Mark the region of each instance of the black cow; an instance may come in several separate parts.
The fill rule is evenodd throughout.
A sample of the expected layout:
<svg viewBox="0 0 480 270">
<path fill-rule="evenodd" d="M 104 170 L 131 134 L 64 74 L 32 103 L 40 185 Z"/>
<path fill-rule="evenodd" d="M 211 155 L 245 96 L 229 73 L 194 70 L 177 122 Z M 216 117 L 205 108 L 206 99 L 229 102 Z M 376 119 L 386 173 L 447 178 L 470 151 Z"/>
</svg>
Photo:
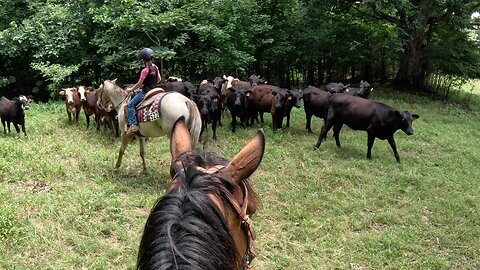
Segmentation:
<svg viewBox="0 0 480 270">
<path fill-rule="evenodd" d="M 304 108 L 306 116 L 306 128 L 307 132 L 312 133 L 311 124 L 311 120 L 312 116 L 316 116 L 325 120 L 327 116 L 328 110 L 329 100 L 332 94 L 329 92 L 320 90 L 320 89 L 312 86 L 308 86 L 304 91 L 303 96 L 304 104 Z"/>
<path fill-rule="evenodd" d="M 175 81 L 173 82 L 167 82 L 164 84 L 159 84 L 157 87 L 163 88 L 166 92 L 176 91 L 191 99 L 193 95 L 197 93 L 197 89 L 193 84 L 193 83 L 186 81 Z"/>
<path fill-rule="evenodd" d="M 412 121 L 419 118 L 419 115 L 411 113 L 407 111 L 400 111 L 384 104 L 358 97 L 344 94 L 333 94 L 329 101 L 328 115 L 324 126 L 322 129 L 316 144 L 314 148 L 319 148 L 323 139 L 325 139 L 327 133 L 333 126 L 334 135 L 337 147 L 341 147 L 339 139 L 339 134 L 341 129 L 344 124 L 355 130 L 363 130 L 368 132 L 368 143 L 367 158 L 371 158 L 371 149 L 374 143 L 375 138 L 388 141 L 393 151 L 397 162 L 401 162 L 398 154 L 394 137 L 394 133 L 400 129 L 408 135 L 413 135 Z"/>
<path fill-rule="evenodd" d="M 360 83 L 360 87 L 358 88 L 352 87 L 348 87 L 345 93 L 355 96 L 357 96 L 368 99 L 370 94 L 373 90 L 373 86 L 371 86 L 367 81 L 363 81 L 363 79 Z"/>
<path fill-rule="evenodd" d="M 215 140 L 217 139 L 216 134 L 216 128 L 220 121 L 222 110 L 222 106 L 220 98 L 220 94 L 216 90 L 213 83 L 209 82 L 200 85 L 199 89 L 198 94 L 193 95 L 193 99 L 197 105 L 202 117 L 202 132 L 207 129 L 208 122 L 212 124 L 213 138 Z"/>
<path fill-rule="evenodd" d="M 251 95 L 251 90 L 252 86 L 249 82 L 239 81 L 237 80 L 232 83 L 232 87 L 228 89 L 229 93 L 227 97 L 227 107 L 230 111 L 232 120 L 231 124 L 232 132 L 235 132 L 236 127 L 237 123 L 237 117 L 239 117 L 240 123 L 244 128 L 247 121 L 250 116 L 250 105 L 248 100 L 248 96 Z"/>
<path fill-rule="evenodd" d="M 25 96 L 21 96 L 19 97 L 15 97 L 11 100 L 4 97 L 0 97 L 0 119 L 1 119 L 5 134 L 7 134 L 7 127 L 9 133 L 11 132 L 10 123 L 14 123 L 13 124 L 17 133 L 21 133 L 20 132 L 19 124 L 25 136 L 27 135 L 25 129 L 25 114 L 24 110 L 29 109 L 29 105 Z"/>
<path fill-rule="evenodd" d="M 343 93 L 347 91 L 350 85 L 344 85 L 344 84 L 340 82 L 341 83 L 334 83 L 332 82 L 326 85 L 326 90 L 331 93 Z"/>
</svg>

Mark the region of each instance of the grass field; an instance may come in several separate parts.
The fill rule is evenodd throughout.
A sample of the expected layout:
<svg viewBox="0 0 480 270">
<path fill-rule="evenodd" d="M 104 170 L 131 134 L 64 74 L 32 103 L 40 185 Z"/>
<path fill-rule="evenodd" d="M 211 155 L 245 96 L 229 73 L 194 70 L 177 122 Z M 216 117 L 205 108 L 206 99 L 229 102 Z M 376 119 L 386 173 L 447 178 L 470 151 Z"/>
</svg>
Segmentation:
<svg viewBox="0 0 480 270">
<path fill-rule="evenodd" d="M 303 108 L 293 111 L 292 127 L 274 133 L 269 127 L 265 128 L 267 143 L 264 158 L 252 181 L 264 205 L 253 218 L 260 256 L 252 262 L 255 269 L 480 269 L 480 108 L 466 109 L 461 105 L 431 100 L 426 97 L 376 90 L 371 98 L 419 114 L 421 118 L 414 122 L 415 135 L 409 137 L 400 131 L 395 135 L 402 163 L 397 163 L 387 142 L 376 140 L 370 160 L 366 159 L 367 133 L 344 128 L 340 135 L 344 148 L 337 149 L 331 135 L 318 151 L 312 150 L 322 123 L 319 118 L 313 121 L 314 134 L 306 134 Z M 121 169 L 116 174 L 113 169 L 120 143 L 103 131 L 87 130 L 83 114 L 79 124 L 68 124 L 63 103 L 34 104 L 27 114 L 27 138 L 16 134 L 0 136 L 0 269 L 134 269 L 137 250 L 144 223 L 151 207 L 163 193 L 169 182 L 169 143 L 165 137 L 149 140 L 146 149 L 148 173 L 140 174 L 141 162 L 138 152 L 138 143 L 131 144 L 126 152 Z M 207 149 L 230 159 L 254 134 L 256 129 L 240 129 L 234 135 L 224 126 L 218 130 L 218 143 L 207 143 Z M 228 115 L 224 123 L 229 123 Z"/>
</svg>

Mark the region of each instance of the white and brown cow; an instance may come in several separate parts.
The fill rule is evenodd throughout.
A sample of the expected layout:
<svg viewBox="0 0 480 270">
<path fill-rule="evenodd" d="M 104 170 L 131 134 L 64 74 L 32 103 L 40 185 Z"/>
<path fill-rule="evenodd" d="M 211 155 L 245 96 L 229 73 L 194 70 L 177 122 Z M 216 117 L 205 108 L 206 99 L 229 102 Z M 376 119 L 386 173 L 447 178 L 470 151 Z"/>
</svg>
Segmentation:
<svg viewBox="0 0 480 270">
<path fill-rule="evenodd" d="M 68 118 L 70 123 L 72 119 L 72 113 L 75 117 L 75 121 L 78 122 L 79 118 L 80 111 L 82 107 L 82 102 L 86 100 L 85 93 L 86 89 L 82 86 L 78 87 L 64 88 L 62 88 L 59 92 L 60 95 L 65 97 L 65 101 Z"/>
</svg>

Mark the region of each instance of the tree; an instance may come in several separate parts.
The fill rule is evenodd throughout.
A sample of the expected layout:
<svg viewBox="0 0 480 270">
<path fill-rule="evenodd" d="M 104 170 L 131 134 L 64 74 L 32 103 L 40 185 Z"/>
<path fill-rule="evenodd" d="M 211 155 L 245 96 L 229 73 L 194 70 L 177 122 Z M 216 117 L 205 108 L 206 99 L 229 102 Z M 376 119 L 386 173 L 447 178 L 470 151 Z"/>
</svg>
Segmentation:
<svg viewBox="0 0 480 270">
<path fill-rule="evenodd" d="M 394 24 L 397 28 L 398 34 L 403 43 L 403 54 L 400 59 L 400 66 L 393 83 L 397 88 L 406 90 L 415 91 L 424 90 L 426 86 L 426 82 L 429 63 L 428 53 L 431 48 L 432 35 L 437 32 L 440 26 L 448 26 L 449 30 L 453 32 L 460 32 L 467 27 L 467 21 L 474 10 L 480 7 L 480 3 L 475 0 L 417 0 L 383 1 L 365 0 L 359 9 L 363 11 L 371 14 L 376 18 L 384 20 Z"/>
</svg>

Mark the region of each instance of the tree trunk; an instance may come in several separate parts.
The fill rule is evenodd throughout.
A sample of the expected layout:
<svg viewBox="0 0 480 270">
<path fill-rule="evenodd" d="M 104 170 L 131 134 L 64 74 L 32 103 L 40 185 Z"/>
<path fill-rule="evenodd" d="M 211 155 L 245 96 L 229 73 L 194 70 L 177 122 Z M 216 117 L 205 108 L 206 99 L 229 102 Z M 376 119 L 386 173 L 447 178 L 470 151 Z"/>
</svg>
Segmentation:
<svg viewBox="0 0 480 270">
<path fill-rule="evenodd" d="M 404 46 L 404 56 L 401 60 L 399 69 L 393 82 L 393 85 L 400 90 L 411 91 L 415 92 L 424 90 L 426 84 L 425 61 L 426 52 L 428 45 L 427 34 L 421 29 L 417 29 L 412 31 L 411 30 L 409 37 Z"/>
</svg>

